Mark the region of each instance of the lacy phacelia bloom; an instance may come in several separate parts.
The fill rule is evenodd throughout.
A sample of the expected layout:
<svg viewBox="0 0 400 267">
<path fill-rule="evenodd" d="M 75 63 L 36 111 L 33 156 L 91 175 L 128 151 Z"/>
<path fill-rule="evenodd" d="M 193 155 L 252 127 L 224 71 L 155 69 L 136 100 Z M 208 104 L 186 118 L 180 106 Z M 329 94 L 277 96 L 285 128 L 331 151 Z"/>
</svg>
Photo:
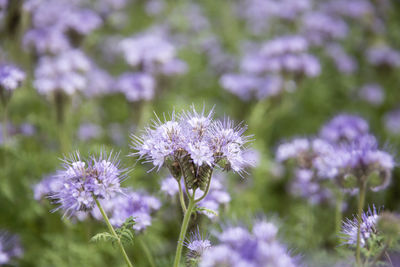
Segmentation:
<svg viewBox="0 0 400 267">
<path fill-rule="evenodd" d="M 247 127 L 240 125 L 234 126 L 233 122 L 227 118 L 222 121 L 212 119 L 212 111 L 207 115 L 200 113 L 193 109 L 191 112 L 185 112 L 179 117 L 172 113 L 171 120 L 163 122 L 159 119 L 153 123 L 153 126 L 147 127 L 144 134 L 141 137 L 133 136 L 133 147 L 137 152 L 133 153 L 141 158 L 145 158 L 155 166 L 158 170 L 164 165 L 168 167 L 173 177 L 179 180 L 182 174 L 184 176 L 185 182 L 189 189 L 199 188 L 204 190 L 210 178 L 212 171 L 216 166 L 242 174 L 249 163 L 243 155 L 250 137 L 242 135 Z"/>
<path fill-rule="evenodd" d="M 277 228 L 271 223 L 264 221 L 258 221 L 253 227 L 252 232 L 243 227 L 229 227 L 225 229 L 217 236 L 220 242 L 220 244 L 211 247 L 204 252 L 199 266 L 204 267 L 231 266 L 235 267 L 244 266 L 268 266 L 287 267 L 296 266 L 296 262 L 288 253 L 286 248 L 277 241 Z"/>
<path fill-rule="evenodd" d="M 25 74 L 22 70 L 12 65 L 7 65 L 0 65 L 0 90 L 3 90 L 10 92 L 21 86 L 22 83 L 25 78 Z"/>
<path fill-rule="evenodd" d="M 188 266 L 197 266 L 197 264 L 204 252 L 211 247 L 211 243 L 207 238 L 202 236 L 200 233 L 199 229 L 197 227 L 197 230 L 191 233 L 189 238 L 184 242 L 184 244 L 188 249 L 188 251 L 186 257 L 186 261 Z"/>
<path fill-rule="evenodd" d="M 109 214 L 110 222 L 114 227 L 119 227 L 130 217 L 134 218 L 135 222 L 133 229 L 137 231 L 144 231 L 147 227 L 151 225 L 152 218 L 151 217 L 151 213 L 157 210 L 161 207 L 160 201 L 156 198 L 146 193 L 139 192 L 135 192 L 132 190 L 127 189 L 121 194 L 119 194 L 112 198 L 108 200 L 100 200 L 100 202 L 105 211 L 105 212 Z M 97 207 L 92 211 L 92 215 L 99 220 L 103 218 Z"/>
<path fill-rule="evenodd" d="M 75 93 L 76 91 L 83 90 L 87 84 L 87 79 L 84 74 L 90 69 L 91 65 L 90 61 L 82 51 L 78 50 L 69 50 L 54 57 L 46 56 L 40 58 L 38 65 L 35 70 L 35 77 L 34 86 L 40 94 L 49 94 L 57 90 L 62 91 L 69 95 Z"/>
<path fill-rule="evenodd" d="M 342 73 L 346 74 L 350 74 L 354 72 L 357 68 L 357 63 L 355 59 L 345 52 L 345 51 L 341 45 L 337 44 L 332 44 L 326 47 L 326 52 L 329 57 L 333 60 L 338 70 Z"/>
<path fill-rule="evenodd" d="M 320 137 L 330 142 L 337 143 L 344 141 L 352 141 L 368 133 L 369 129 L 368 123 L 362 118 L 357 116 L 346 114 L 341 114 L 336 116 L 328 122 L 323 126 L 320 132 Z"/>
<path fill-rule="evenodd" d="M 373 208 L 369 208 L 367 212 L 363 212 L 361 217 L 360 232 L 360 246 L 365 247 L 368 243 L 367 241 L 373 237 L 373 236 L 378 234 L 377 228 L 378 218 L 379 220 L 379 215 L 374 205 Z M 353 247 L 356 247 L 357 242 L 358 220 L 356 216 L 354 216 L 353 219 L 346 219 L 343 223 L 342 227 L 341 236 L 345 241 L 344 244 L 347 244 Z"/>
<path fill-rule="evenodd" d="M 9 264 L 16 258 L 18 258 L 22 256 L 23 252 L 19 239 L 16 235 L 13 235 L 5 231 L 0 231 L 0 266 L 4 265 Z"/>
<path fill-rule="evenodd" d="M 120 185 L 121 180 L 125 179 L 124 171 L 120 167 L 117 157 L 119 156 L 111 153 L 107 156 L 104 152 L 98 157 L 91 156 L 88 160 L 82 160 L 78 152 L 69 159 L 64 159 L 64 169 L 60 171 L 56 174 L 56 178 L 63 182 L 63 186 L 59 191 L 55 192 L 51 196 L 55 203 L 60 205 L 54 210 L 62 209 L 66 216 L 70 216 L 79 211 L 91 211 L 95 205 L 95 198 L 102 199 L 109 199 L 122 192 Z"/>
</svg>

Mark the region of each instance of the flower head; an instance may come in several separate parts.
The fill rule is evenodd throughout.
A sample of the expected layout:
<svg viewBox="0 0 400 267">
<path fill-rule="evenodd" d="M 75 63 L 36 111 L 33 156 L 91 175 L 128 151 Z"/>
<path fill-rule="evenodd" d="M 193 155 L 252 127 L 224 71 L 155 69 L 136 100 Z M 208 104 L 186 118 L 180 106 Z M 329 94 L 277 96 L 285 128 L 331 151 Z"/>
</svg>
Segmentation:
<svg viewBox="0 0 400 267">
<path fill-rule="evenodd" d="M 105 153 L 101 153 L 99 157 L 91 156 L 88 160 L 81 159 L 79 151 L 69 159 L 64 159 L 64 169 L 58 172 L 55 177 L 63 184 L 62 188 L 52 194 L 51 197 L 55 202 L 60 205 L 56 210 L 63 209 L 67 216 L 73 215 L 79 211 L 89 211 L 93 209 L 96 199 L 110 199 L 118 193 L 122 192 L 120 185 L 121 180 L 125 178 L 124 170 L 121 169 L 118 159 L 118 154 L 109 153 L 108 157 Z"/>
<path fill-rule="evenodd" d="M 190 264 L 195 263 L 199 260 L 205 251 L 211 247 L 211 242 L 205 237 L 201 234 L 198 228 L 197 229 L 197 230 L 192 232 L 189 237 L 184 243 L 184 245 L 188 248 L 187 259 L 188 265 L 191 266 Z"/>
<path fill-rule="evenodd" d="M 146 159 L 154 165 L 158 169 L 165 164 L 170 170 L 172 175 L 177 179 L 183 174 L 187 179 L 190 176 L 197 176 L 197 180 L 201 183 L 201 175 L 211 175 L 210 170 L 217 166 L 221 166 L 224 170 L 232 170 L 239 173 L 244 172 L 244 168 L 249 165 L 247 160 L 243 155 L 250 137 L 243 135 L 247 127 L 240 125 L 235 126 L 229 118 L 222 121 L 212 119 L 212 111 L 207 116 L 203 112 L 199 113 L 194 109 L 190 112 L 185 112 L 180 116 L 176 116 L 174 112 L 169 120 L 162 122 L 158 117 L 152 126 L 145 128 L 145 132 L 141 137 L 133 136 L 133 149 L 137 151 L 132 154 Z M 205 185 L 196 184 L 190 186 L 201 187 Z"/>
<path fill-rule="evenodd" d="M 360 237 L 360 243 L 361 247 L 367 246 L 367 241 L 372 238 L 378 233 L 377 229 L 377 225 L 379 217 L 379 213 L 373 205 L 372 209 L 369 207 L 367 212 L 363 212 L 361 217 L 360 232 L 361 232 Z M 353 219 L 347 219 L 343 222 L 341 235 L 345 242 L 343 243 L 355 247 L 357 243 L 358 219 L 358 218 L 354 216 Z"/>
</svg>

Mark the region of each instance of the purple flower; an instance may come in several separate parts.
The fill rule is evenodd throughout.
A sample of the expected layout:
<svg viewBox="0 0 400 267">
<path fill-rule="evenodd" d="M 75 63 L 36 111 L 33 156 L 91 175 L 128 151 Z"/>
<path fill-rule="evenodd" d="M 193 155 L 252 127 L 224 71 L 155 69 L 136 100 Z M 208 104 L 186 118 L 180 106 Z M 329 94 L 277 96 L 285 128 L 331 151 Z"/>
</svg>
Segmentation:
<svg viewBox="0 0 400 267">
<path fill-rule="evenodd" d="M 176 179 L 171 176 L 170 176 L 161 181 L 161 191 L 171 197 L 172 197 L 178 194 L 179 190 L 179 186 Z"/>
<path fill-rule="evenodd" d="M 361 218 L 360 233 L 361 231 L 360 238 L 360 247 L 364 247 L 368 244 L 368 240 L 373 238 L 378 233 L 377 229 L 377 225 L 379 217 L 379 215 L 374 205 L 373 208 L 368 208 L 368 212 L 363 212 Z M 347 219 L 343 222 L 341 235 L 345 242 L 343 243 L 355 247 L 357 243 L 358 220 L 356 216 L 353 216 L 353 219 Z"/>
<path fill-rule="evenodd" d="M 134 141 L 133 147 L 137 152 L 133 153 L 141 158 L 145 158 L 159 169 L 164 164 L 167 157 L 171 157 L 175 160 L 187 160 L 186 155 L 190 157 L 189 161 L 195 166 L 195 169 L 207 165 L 212 168 L 218 164 L 227 170 L 231 169 L 236 172 L 242 173 L 249 162 L 242 156 L 245 150 L 245 146 L 250 139 L 243 134 L 247 127 L 241 125 L 235 126 L 231 120 L 217 121 L 212 121 L 212 111 L 206 117 L 203 112 L 199 113 L 193 108 L 192 112 L 184 112 L 179 118 L 173 113 L 170 120 L 163 122 L 159 119 L 153 123 L 153 126 L 147 127 L 144 134 L 140 137 L 133 136 Z M 186 163 L 182 162 L 181 166 Z"/>
<path fill-rule="evenodd" d="M 310 12 L 304 16 L 303 21 L 303 31 L 308 40 L 311 44 L 319 46 L 324 44 L 327 40 L 328 41 L 336 40 L 345 38 L 348 32 L 348 27 L 346 23 L 341 19 L 322 12 Z"/>
<path fill-rule="evenodd" d="M 90 70 L 91 62 L 81 50 L 68 50 L 54 57 L 47 56 L 41 57 L 35 71 L 35 76 L 34 87 L 42 94 L 49 94 L 54 91 L 60 90 L 70 95 L 80 90 L 84 90 L 87 84 L 87 80 L 84 73 Z"/>
<path fill-rule="evenodd" d="M 273 76 L 273 75 L 261 78 L 250 74 L 225 74 L 221 77 L 220 82 L 221 86 L 225 89 L 236 95 L 246 102 L 254 98 L 260 100 L 277 95 L 282 91 L 283 87 L 283 83 L 282 79 L 278 76 Z"/>
<path fill-rule="evenodd" d="M 94 67 L 92 67 L 86 74 L 87 83 L 87 87 L 83 90 L 83 93 L 88 97 L 95 97 L 105 95 L 114 92 L 113 87 L 114 83 L 114 79 L 109 73 L 104 70 Z"/>
<path fill-rule="evenodd" d="M 200 262 L 200 267 L 235 266 L 233 267 L 248 266 L 280 266 L 284 267 L 296 266 L 296 261 L 290 256 L 285 247 L 278 242 L 276 237 L 277 229 L 273 224 L 265 221 L 259 221 L 255 223 L 251 232 L 246 228 L 239 226 L 233 226 L 225 228 L 222 232 L 217 235 L 218 239 L 220 243 L 211 247 L 204 252 Z"/>
<path fill-rule="evenodd" d="M 343 141 L 351 141 L 356 139 L 363 135 L 368 133 L 369 127 L 367 122 L 362 118 L 357 116 L 346 114 L 341 114 L 336 116 L 323 126 L 320 132 L 320 137 L 330 142 L 334 142 L 335 143 Z"/>
<path fill-rule="evenodd" d="M 68 39 L 66 35 L 56 26 L 51 26 L 44 28 L 37 28 L 31 29 L 25 33 L 23 40 L 23 45 L 25 49 L 32 49 L 39 54 L 52 53 L 59 53 L 67 50 L 71 47 Z"/>
<path fill-rule="evenodd" d="M 360 89 L 359 94 L 360 98 L 369 103 L 372 105 L 377 106 L 381 105 L 383 102 L 385 97 L 383 88 L 380 85 L 376 84 L 366 84 Z"/>
<path fill-rule="evenodd" d="M 175 58 L 176 51 L 174 46 L 168 41 L 164 37 L 157 34 L 146 33 L 136 36 L 122 40 L 120 44 L 120 47 L 125 59 L 128 64 L 135 67 L 140 65 L 143 69 L 141 70 L 153 70 L 158 64 L 162 65 L 167 63 Z"/>
<path fill-rule="evenodd" d="M 396 109 L 396 110 L 391 111 L 386 114 L 385 115 L 384 119 L 385 127 L 390 133 L 396 135 L 400 134 L 400 109 Z"/>
<path fill-rule="evenodd" d="M 4 93 L 11 92 L 17 88 L 20 87 L 25 78 L 25 74 L 23 71 L 16 67 L 12 65 L 7 64 L 1 65 L 0 66 L 0 89 L 7 91 Z"/>
<path fill-rule="evenodd" d="M 18 236 L 14 235 L 11 234 L 3 230 L 1 231 L 0 232 L 0 265 L 6 265 L 11 264 L 14 259 L 19 258 L 22 256 L 23 252 Z"/>
<path fill-rule="evenodd" d="M 206 238 L 202 236 L 199 230 L 197 227 L 197 231 L 191 232 L 190 236 L 184 243 L 184 245 L 188 248 L 188 252 L 186 256 L 187 257 L 187 261 L 189 264 L 198 261 L 206 250 L 208 250 L 211 246 L 211 242 Z"/>
<path fill-rule="evenodd" d="M 391 47 L 383 45 L 379 46 L 375 46 L 368 49 L 366 54 L 368 62 L 372 64 L 373 66 L 392 67 L 397 68 L 395 67 L 400 67 L 400 52 L 391 48 Z"/>
<path fill-rule="evenodd" d="M 301 36 L 292 35 L 278 37 L 263 44 L 260 49 L 246 53 L 241 62 L 241 70 L 247 73 L 251 73 L 259 75 L 266 72 L 271 73 L 275 73 L 292 74 L 296 76 L 301 76 L 314 77 L 320 74 L 320 65 L 318 59 L 312 55 L 307 53 L 308 45 L 308 41 Z"/>
<path fill-rule="evenodd" d="M 104 209 L 109 215 L 111 224 L 116 227 L 120 227 L 129 217 L 133 217 L 135 221 L 135 225 L 133 227 L 134 230 L 139 231 L 144 231 L 147 227 L 151 225 L 152 218 L 151 217 L 151 213 L 159 209 L 161 204 L 159 200 L 151 196 L 146 193 L 136 192 L 132 190 L 128 189 L 123 192 L 108 200 L 100 200 L 101 204 Z M 93 216 L 101 221 L 102 216 L 98 208 L 94 208 L 92 212 Z"/>
<path fill-rule="evenodd" d="M 102 131 L 101 127 L 95 124 L 91 123 L 83 123 L 85 124 L 81 124 L 78 130 L 78 133 L 77 133 L 79 140 L 84 141 L 89 141 L 90 139 L 94 139 L 99 137 L 100 136 Z"/>
<path fill-rule="evenodd" d="M 33 186 L 34 198 L 34 199 L 38 201 L 45 197 L 51 196 L 52 195 L 61 190 L 62 190 L 63 186 L 63 182 L 60 178 L 59 180 L 56 173 L 51 175 L 45 176 L 41 181 Z"/>
<path fill-rule="evenodd" d="M 98 158 L 93 156 L 86 160 L 82 160 L 78 152 L 64 161 L 64 169 L 58 172 L 55 177 L 63 183 L 63 187 L 59 190 L 55 192 L 51 196 L 55 203 L 60 205 L 54 210 L 63 209 L 64 215 L 69 216 L 74 215 L 79 211 L 91 211 L 95 205 L 95 198 L 102 199 L 110 199 L 122 191 L 120 183 L 125 177 L 124 170 L 120 169 L 118 158 L 118 154 L 114 155 L 111 152 L 108 156 L 102 152 Z"/>
<path fill-rule="evenodd" d="M 153 77 L 149 74 L 142 72 L 144 73 L 125 73 L 120 76 L 117 81 L 116 86 L 117 91 L 122 92 L 126 97 L 128 101 L 134 102 L 142 100 L 150 100 L 154 97 L 155 89 L 155 82 Z"/>
<path fill-rule="evenodd" d="M 341 46 L 337 44 L 330 44 L 326 49 L 326 53 L 327 53 L 329 57 L 331 57 L 339 71 L 345 74 L 350 74 L 354 72 L 357 68 L 357 63 L 355 59 L 346 53 L 342 47 L 343 46 Z"/>
</svg>

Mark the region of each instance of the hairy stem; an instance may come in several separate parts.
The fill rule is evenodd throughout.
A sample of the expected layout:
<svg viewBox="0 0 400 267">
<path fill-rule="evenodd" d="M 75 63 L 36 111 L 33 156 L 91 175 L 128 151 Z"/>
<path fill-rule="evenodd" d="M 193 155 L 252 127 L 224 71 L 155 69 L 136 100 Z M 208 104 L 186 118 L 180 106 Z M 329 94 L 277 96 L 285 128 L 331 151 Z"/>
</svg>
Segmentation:
<svg viewBox="0 0 400 267">
<path fill-rule="evenodd" d="M 335 216 L 336 221 L 335 226 L 336 237 L 337 236 L 339 236 L 340 230 L 341 232 L 342 216 L 342 209 L 343 199 L 343 195 L 340 191 L 337 195 L 336 205 Z"/>
<path fill-rule="evenodd" d="M 184 218 L 182 223 L 178 242 L 176 252 L 174 263 L 173 267 L 179 267 L 182 251 L 184 241 L 189 223 L 195 204 L 194 196 L 190 197 L 189 198 L 189 202 L 186 213 L 185 212 Z"/>
<path fill-rule="evenodd" d="M 201 197 L 194 201 L 197 203 L 204 199 L 207 195 L 209 191 L 212 177 L 210 177 L 210 179 L 208 181 L 206 189 L 204 193 Z"/>
<path fill-rule="evenodd" d="M 386 243 L 383 248 L 380 252 L 374 259 L 371 265 L 371 266 L 375 266 L 375 265 L 380 259 L 383 255 L 389 256 L 387 254 L 387 250 L 390 245 L 391 241 L 391 239 L 389 239 Z M 389 258 L 388 258 L 389 260 L 391 259 Z M 391 261 L 390 262 L 391 264 Z"/>
<path fill-rule="evenodd" d="M 120 239 L 116 233 L 108 218 L 107 214 L 105 212 L 96 197 L 94 197 L 94 198 L 99 209 L 106 223 L 108 228 L 111 233 L 116 239 L 119 247 L 126 263 L 129 267 L 133 267 L 133 265 L 130 261 L 127 255 Z"/>
<path fill-rule="evenodd" d="M 144 240 L 141 239 L 143 238 L 139 238 L 139 243 L 142 248 L 142 249 L 145 254 L 149 264 L 151 267 L 155 267 L 155 264 L 153 258 L 149 249 L 147 245 Z"/>
<path fill-rule="evenodd" d="M 358 210 L 358 221 L 357 236 L 356 255 L 356 262 L 358 267 L 362 266 L 361 257 L 361 248 L 360 244 L 361 238 L 361 231 L 362 213 L 363 209 L 365 200 L 366 188 L 366 181 L 363 180 L 360 185 L 359 191 Z"/>
<path fill-rule="evenodd" d="M 184 214 L 185 214 L 187 209 L 186 206 L 183 194 L 181 183 L 178 180 L 179 193 L 179 197 L 181 206 Z"/>
</svg>

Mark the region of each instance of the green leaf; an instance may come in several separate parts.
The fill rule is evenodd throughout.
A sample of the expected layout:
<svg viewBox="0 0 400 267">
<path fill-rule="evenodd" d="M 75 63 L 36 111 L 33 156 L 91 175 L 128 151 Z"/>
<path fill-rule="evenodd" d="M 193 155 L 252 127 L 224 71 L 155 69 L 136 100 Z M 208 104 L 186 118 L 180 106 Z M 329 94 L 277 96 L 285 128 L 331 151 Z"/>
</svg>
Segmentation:
<svg viewBox="0 0 400 267">
<path fill-rule="evenodd" d="M 102 232 L 97 234 L 91 238 L 91 242 L 98 242 L 102 241 L 103 242 L 107 242 L 109 241 L 114 242 L 118 239 L 111 234 L 107 232 Z"/>
<path fill-rule="evenodd" d="M 216 216 L 218 216 L 218 213 L 213 210 L 202 207 L 197 207 L 196 206 L 195 211 L 204 212 L 215 215 Z"/>
</svg>

